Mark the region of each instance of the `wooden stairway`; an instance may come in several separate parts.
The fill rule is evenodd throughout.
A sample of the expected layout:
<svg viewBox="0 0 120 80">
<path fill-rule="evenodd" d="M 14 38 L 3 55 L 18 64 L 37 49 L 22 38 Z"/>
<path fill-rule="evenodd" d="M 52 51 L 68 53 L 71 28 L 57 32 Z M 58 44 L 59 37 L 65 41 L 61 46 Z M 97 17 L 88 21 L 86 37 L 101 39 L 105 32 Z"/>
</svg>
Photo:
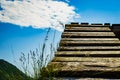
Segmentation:
<svg viewBox="0 0 120 80">
<path fill-rule="evenodd" d="M 113 32 L 110 28 L 110 25 L 108 24 L 103 24 L 105 25 L 99 24 L 92 24 L 90 25 L 86 23 L 80 23 L 82 24 L 74 23 L 70 23 L 72 24 L 67 24 L 65 27 L 65 29 L 62 35 L 62 38 L 60 42 L 60 45 L 57 52 L 56 53 L 54 58 L 50 64 L 48 65 L 55 65 L 54 72 L 56 72 L 55 77 L 80 77 L 105 78 L 120 78 L 120 41 Z"/>
</svg>

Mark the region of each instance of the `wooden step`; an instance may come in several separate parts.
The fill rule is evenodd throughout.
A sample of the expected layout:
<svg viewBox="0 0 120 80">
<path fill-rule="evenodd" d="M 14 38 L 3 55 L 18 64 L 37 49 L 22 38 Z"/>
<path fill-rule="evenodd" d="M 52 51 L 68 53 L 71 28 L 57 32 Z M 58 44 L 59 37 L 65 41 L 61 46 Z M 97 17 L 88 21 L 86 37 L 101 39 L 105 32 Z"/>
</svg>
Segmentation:
<svg viewBox="0 0 120 80">
<path fill-rule="evenodd" d="M 60 37 L 65 38 L 118 38 L 115 36 L 109 36 L 111 35 L 107 36 L 102 35 L 100 36 L 87 36 L 75 35 L 63 35 Z"/>
<path fill-rule="evenodd" d="M 110 32 L 112 30 L 108 27 L 94 27 L 96 28 L 90 27 L 66 27 L 65 30 L 65 32 L 70 32 L 68 31 L 72 32 L 70 31 L 74 32 L 72 31 L 76 32 L 83 31 L 91 32 L 93 31 L 100 32 L 104 32 L 102 31 Z"/>
<path fill-rule="evenodd" d="M 108 41 L 114 40 L 115 42 L 115 40 L 118 41 L 120 40 L 117 38 L 62 38 L 61 41 L 89 41 L 87 40 L 92 41 L 92 40 L 94 41 L 98 40 L 97 41 L 99 40 Z"/>
<path fill-rule="evenodd" d="M 102 35 L 107 36 L 111 36 L 109 35 L 114 36 L 116 35 L 112 32 L 63 32 L 62 36 L 63 35 L 69 35 L 69 36 L 73 35 L 86 36 L 104 36 Z"/>
<path fill-rule="evenodd" d="M 59 43 L 63 44 L 67 43 L 66 44 L 72 43 L 73 44 L 77 44 L 81 43 L 79 44 L 84 43 L 88 43 L 86 44 L 95 43 L 99 43 L 97 44 L 102 43 L 104 44 L 105 43 L 118 43 L 119 45 L 120 41 L 112 40 L 106 41 L 108 40 L 102 41 L 104 40 L 97 40 L 93 41 L 95 40 L 88 41 L 90 40 L 86 41 L 88 40 L 84 41 L 82 40 L 80 41 L 62 41 Z"/>
<path fill-rule="evenodd" d="M 53 74 L 55 73 L 57 74 L 53 76 L 60 77 L 100 77 L 104 78 L 102 77 L 108 78 L 106 77 L 113 78 L 119 78 L 120 76 L 119 77 L 120 71 L 120 65 L 119 67 L 120 63 L 120 60 L 116 62 L 99 61 L 101 62 L 98 61 L 97 63 L 96 61 L 90 62 L 91 61 L 85 62 L 87 61 L 83 62 L 82 61 L 80 62 L 51 62 L 51 65 L 55 65 L 54 69 L 52 70 L 54 70 Z"/>
<path fill-rule="evenodd" d="M 76 71 L 120 71 L 120 61 L 116 61 L 116 64 L 115 62 L 114 64 L 115 60 L 114 62 L 109 61 L 111 62 L 107 62 L 110 60 L 105 59 L 108 61 L 99 61 L 95 62 L 95 61 L 92 62 L 88 61 L 90 62 L 83 61 L 79 62 L 81 61 L 73 62 L 68 62 L 70 61 L 64 62 L 52 62 L 52 64 L 59 66 L 55 69 L 59 70 L 64 71 L 62 70 L 67 71 L 71 71 L 69 70 Z"/>
<path fill-rule="evenodd" d="M 67 37 L 80 37 L 78 38 L 82 37 L 86 37 L 84 38 L 91 37 L 91 38 L 94 37 L 105 37 L 106 35 L 106 38 L 111 37 L 109 38 L 114 37 L 116 37 L 114 33 L 110 32 L 64 32 L 63 31 L 62 38 Z"/>
<path fill-rule="evenodd" d="M 104 61 L 106 63 L 110 63 L 108 64 L 113 66 L 117 65 L 120 66 L 120 57 L 93 57 L 95 58 L 91 57 L 56 57 L 51 61 L 54 62 L 87 62 L 87 64 L 91 64 L 88 62 L 96 63 L 97 62 L 101 63 L 99 62 L 103 63 Z M 109 64 L 111 63 L 113 63 L 113 64 Z M 117 63 L 114 63 L 115 62 Z M 99 65 L 99 64 L 98 63 L 98 65 Z"/>
<path fill-rule="evenodd" d="M 65 77 L 69 77 L 67 76 L 72 77 L 103 77 L 101 78 L 105 77 L 109 77 L 109 79 L 111 75 L 111 77 L 115 76 L 116 78 L 119 77 L 120 79 L 120 58 L 104 58 L 106 57 L 102 58 L 90 58 L 92 57 L 87 58 L 73 57 L 55 57 L 53 61 L 52 63 L 51 61 L 51 65 L 55 65 L 54 69 L 55 70 L 53 71 L 58 73 L 54 76 Z"/>
<path fill-rule="evenodd" d="M 100 46 L 104 46 L 102 45 L 109 46 L 120 46 L 120 41 L 116 41 L 115 39 L 115 41 L 113 40 L 109 41 L 111 40 L 107 41 L 99 40 L 91 41 L 87 40 L 89 41 L 62 41 L 60 42 L 60 46 L 89 46 L 87 45 L 91 46 L 95 46 L 93 45 Z"/>
<path fill-rule="evenodd" d="M 65 28 L 68 27 L 109 27 L 111 26 L 105 25 L 85 25 L 73 24 L 67 24 L 66 23 Z"/>
<path fill-rule="evenodd" d="M 55 56 L 58 57 L 120 57 L 120 51 L 59 51 L 55 53 Z"/>
<path fill-rule="evenodd" d="M 110 78 L 119 78 L 120 80 L 120 40 L 117 38 L 119 37 L 118 33 L 114 32 L 112 32 L 113 30 L 109 23 L 105 23 L 104 25 L 99 23 L 95 24 L 81 23 L 83 24 L 75 23 L 70 23 L 72 24 L 67 24 L 66 23 L 64 32 L 62 34 L 62 38 L 58 49 L 53 60 L 48 65 L 48 66 L 52 66 L 53 71 L 51 75 L 55 76 L 57 78 L 63 77 L 61 78 L 69 77 L 69 79 L 71 79 L 70 77 L 74 78 L 78 77 L 83 78 Z"/>
<path fill-rule="evenodd" d="M 67 29 L 63 31 L 66 32 L 113 32 L 110 30 L 83 30 L 77 29 L 79 30 L 73 29 Z"/>
<path fill-rule="evenodd" d="M 58 51 L 103 51 L 101 50 L 106 51 L 116 51 L 120 50 L 120 46 L 66 46 L 68 47 L 64 46 L 60 46 L 58 49 Z"/>
</svg>

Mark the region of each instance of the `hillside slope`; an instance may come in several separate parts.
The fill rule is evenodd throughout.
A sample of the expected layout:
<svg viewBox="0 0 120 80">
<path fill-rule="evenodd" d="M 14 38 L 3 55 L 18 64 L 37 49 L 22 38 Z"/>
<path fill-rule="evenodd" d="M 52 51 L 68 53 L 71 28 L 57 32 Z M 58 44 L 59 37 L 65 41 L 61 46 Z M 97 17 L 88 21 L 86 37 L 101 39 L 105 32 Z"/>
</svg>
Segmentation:
<svg viewBox="0 0 120 80">
<path fill-rule="evenodd" d="M 25 74 L 22 72 L 15 66 L 8 62 L 4 60 L 0 59 L 0 80 L 25 80 L 27 78 Z"/>
</svg>

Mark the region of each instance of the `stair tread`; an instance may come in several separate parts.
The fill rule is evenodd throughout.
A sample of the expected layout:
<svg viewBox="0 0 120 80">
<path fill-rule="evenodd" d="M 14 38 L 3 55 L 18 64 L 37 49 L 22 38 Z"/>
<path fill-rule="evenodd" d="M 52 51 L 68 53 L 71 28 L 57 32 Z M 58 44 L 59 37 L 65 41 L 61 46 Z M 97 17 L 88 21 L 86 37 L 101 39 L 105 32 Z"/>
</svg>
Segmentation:
<svg viewBox="0 0 120 80">
<path fill-rule="evenodd" d="M 90 40 L 86 41 L 61 41 L 60 44 L 90 44 L 94 43 L 101 44 L 107 43 L 112 44 L 119 44 L 120 42 L 120 41 L 116 41 L 115 39 L 115 41 L 113 40 L 109 41 L 111 40 L 108 41 L 98 40 L 93 41 L 95 40 L 89 41 Z"/>
<path fill-rule="evenodd" d="M 63 70 L 70 71 L 68 70 L 77 71 L 75 70 L 80 71 L 88 70 L 89 71 L 90 70 L 99 71 L 103 70 L 101 71 L 118 71 L 119 70 L 120 72 L 120 58 L 119 57 L 111 58 L 113 57 L 105 58 L 107 57 L 98 58 L 100 57 L 95 58 L 87 57 L 89 58 L 85 57 L 55 57 L 52 62 L 53 64 L 59 66 L 57 67 L 59 71 L 61 66 L 61 70 Z"/>
<path fill-rule="evenodd" d="M 119 63 L 120 64 L 120 57 L 95 57 L 93 58 L 93 57 L 56 57 L 52 60 L 52 62 L 92 62 L 95 63 L 95 62 L 105 62 L 108 63 L 112 65 L 111 63 L 113 63 L 113 64 L 118 64 Z M 116 63 L 114 63 L 115 61 Z M 89 63 L 88 63 L 89 64 Z M 119 65 L 120 66 L 120 65 Z"/>
<path fill-rule="evenodd" d="M 67 48 L 72 49 L 120 49 L 120 46 L 76 46 L 72 47 L 70 46 L 64 47 L 66 46 L 62 46 L 59 48 L 69 49 Z"/>
<path fill-rule="evenodd" d="M 109 27 L 111 26 L 103 25 L 85 25 L 73 24 L 68 24 L 64 27 Z"/>
<path fill-rule="evenodd" d="M 103 51 L 107 50 L 111 51 L 116 50 L 120 50 L 120 46 L 66 46 L 68 47 L 64 46 L 60 46 L 58 49 L 59 52 L 60 50 L 63 51 L 77 51 L 75 50 L 80 51 L 86 51 L 84 50 L 88 51 L 93 50 L 93 51 L 102 50 L 100 51 L 104 50 Z"/>
<path fill-rule="evenodd" d="M 119 41 L 119 39 L 117 38 L 62 38 L 61 41 L 83 41 L 81 40 L 86 41 L 90 40 L 88 41 L 93 40 L 93 41 L 98 40 L 108 41 L 111 40 L 109 41 L 113 40 L 115 41 L 115 40 Z"/>
<path fill-rule="evenodd" d="M 61 54 L 66 55 L 79 55 L 83 54 L 87 55 L 92 54 L 97 54 L 95 55 L 100 54 L 120 54 L 120 51 L 59 51 L 54 54 L 59 55 L 63 55 Z"/>
<path fill-rule="evenodd" d="M 72 34 L 77 35 L 75 34 L 80 35 L 82 34 L 87 35 L 96 35 L 94 36 L 101 35 L 107 35 L 105 36 L 109 35 L 107 36 L 111 35 L 114 36 L 116 35 L 112 32 L 63 32 L 63 35 L 66 35 L 64 34 L 69 35 L 74 35 Z"/>
<path fill-rule="evenodd" d="M 80 41 L 62 41 L 60 42 L 60 46 L 120 46 L 120 41 L 118 41 L 114 40 L 116 41 L 112 40 L 111 41 L 109 40 L 110 41 L 104 40 L 106 41 L 101 40 L 97 40 L 93 41 L 95 40 L 89 40 L 91 41 L 87 40 L 89 41 L 85 40 L 87 41 L 82 40 Z"/>
<path fill-rule="evenodd" d="M 75 31 L 79 30 L 80 32 L 80 30 L 93 31 L 110 31 L 112 30 L 108 27 L 93 27 L 95 28 L 91 27 L 67 27 L 66 26 L 65 31 L 69 30 L 70 31 L 75 30 Z"/>
<path fill-rule="evenodd" d="M 77 71 L 75 72 L 80 71 L 120 71 L 120 61 L 113 63 L 115 62 L 106 62 L 108 61 L 104 62 L 99 61 L 101 62 L 92 62 L 88 61 L 90 62 L 54 62 L 50 63 L 53 64 L 59 67 L 54 68 L 56 69 L 54 70 L 63 71 Z"/>
<path fill-rule="evenodd" d="M 111 32 L 98 32 L 100 33 L 96 32 L 63 32 L 62 36 L 69 36 L 67 37 L 72 36 L 115 36 L 115 34 Z"/>
</svg>

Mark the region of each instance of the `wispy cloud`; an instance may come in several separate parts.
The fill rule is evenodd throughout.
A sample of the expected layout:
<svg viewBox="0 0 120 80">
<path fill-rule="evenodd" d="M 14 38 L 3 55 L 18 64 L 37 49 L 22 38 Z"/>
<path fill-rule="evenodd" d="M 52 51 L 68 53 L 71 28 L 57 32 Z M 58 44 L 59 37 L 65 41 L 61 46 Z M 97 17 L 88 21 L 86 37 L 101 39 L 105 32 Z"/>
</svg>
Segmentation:
<svg viewBox="0 0 120 80">
<path fill-rule="evenodd" d="M 60 24 L 62 23 L 64 24 L 69 22 L 74 19 L 75 16 L 79 16 L 78 15 L 74 10 L 76 9 L 72 6 L 69 6 L 68 3 L 63 2 L 61 1 L 45 0 L 13 0 L 15 1 L 9 0 L 0 0 L 0 2 L 1 8 L 4 10 L 0 10 L 0 20 L 1 22 L 5 22 L 14 24 L 26 27 L 31 26 L 35 28 L 40 28 L 51 27 L 57 30 L 62 31 L 63 29 L 62 25 Z"/>
</svg>

